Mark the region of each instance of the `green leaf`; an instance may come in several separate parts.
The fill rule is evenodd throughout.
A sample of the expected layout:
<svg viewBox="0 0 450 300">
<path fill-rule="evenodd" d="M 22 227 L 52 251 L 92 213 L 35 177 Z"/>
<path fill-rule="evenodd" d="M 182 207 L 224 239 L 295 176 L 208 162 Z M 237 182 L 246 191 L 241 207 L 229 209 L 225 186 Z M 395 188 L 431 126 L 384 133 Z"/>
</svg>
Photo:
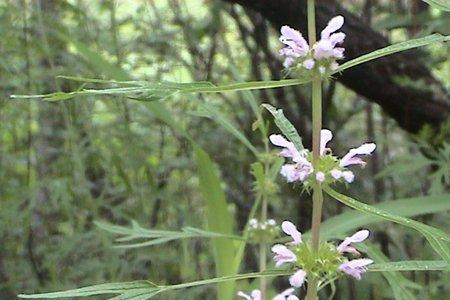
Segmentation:
<svg viewBox="0 0 450 300">
<path fill-rule="evenodd" d="M 446 11 L 450 12 L 450 4 L 448 0 L 421 0 L 427 3 L 431 6 L 440 10 Z"/>
<path fill-rule="evenodd" d="M 65 291 L 58 292 L 28 295 L 22 294 L 17 296 L 20 298 L 35 298 L 39 299 L 46 298 L 55 298 L 78 297 L 83 297 L 106 294 L 121 294 L 137 290 L 141 291 L 145 289 L 147 293 L 152 293 L 159 289 L 158 287 L 149 282 L 145 281 L 134 281 L 136 282 L 112 283 L 102 284 L 86 287 Z"/>
<path fill-rule="evenodd" d="M 211 160 L 205 151 L 194 145 L 194 151 L 198 169 L 200 187 L 206 206 L 206 211 L 208 223 L 208 229 L 212 231 L 230 235 L 233 233 L 233 219 L 228 209 L 228 205 L 226 199 L 216 167 Z M 232 240 L 219 238 L 212 241 L 217 276 L 233 275 L 234 271 L 232 262 L 236 249 Z M 233 298 L 234 292 L 234 285 L 231 281 L 218 285 L 218 299 L 223 300 L 229 300 Z"/>
<path fill-rule="evenodd" d="M 374 272 L 390 272 L 394 271 L 394 272 L 417 271 L 450 271 L 450 265 L 448 262 L 440 260 L 431 260 L 427 261 L 414 260 L 410 261 L 402 261 L 396 262 L 378 263 L 373 265 L 369 267 L 369 271 Z"/>
<path fill-rule="evenodd" d="M 437 195 L 394 200 L 386 201 L 373 205 L 374 208 L 384 211 L 388 211 L 392 214 L 403 217 L 411 217 L 426 214 L 442 212 L 450 210 L 450 194 L 443 194 L 441 195 Z M 362 214 L 358 211 L 348 211 L 330 218 L 324 221 L 321 226 L 321 236 L 332 238 L 369 224 L 372 224 L 384 221 L 384 219 L 378 217 L 378 216 Z"/>
<path fill-rule="evenodd" d="M 230 119 L 224 114 L 215 108 L 210 105 L 199 103 L 199 106 L 207 112 L 205 116 L 212 120 L 216 122 L 220 125 L 237 139 L 250 150 L 251 150 L 254 155 L 258 155 L 258 151 L 253 145 L 245 136 L 242 132 L 238 130 Z"/>
<path fill-rule="evenodd" d="M 61 92 L 39 95 L 12 95 L 11 98 L 18 99 L 42 98 L 48 101 L 68 100 L 76 96 L 97 95 L 122 95 L 138 101 L 151 101 L 162 100 L 180 93 L 184 94 L 195 93 L 218 93 L 234 91 L 242 91 L 275 88 L 303 84 L 309 82 L 309 80 L 293 79 L 285 79 L 287 80 L 261 81 L 238 83 L 216 86 L 211 83 L 207 82 L 179 83 L 167 82 L 160 82 L 156 83 L 137 81 L 125 81 L 129 87 L 96 89 L 87 89 L 79 91 L 69 92 Z M 120 83 L 120 81 L 104 81 L 97 79 L 85 79 L 85 82 L 105 83 L 114 85 Z M 82 78 L 77 78 L 77 81 L 82 81 Z M 120 75 L 119 73 L 118 78 L 122 78 Z M 71 78 L 66 75 L 65 78 Z"/>
<path fill-rule="evenodd" d="M 59 292 L 28 295 L 17 295 L 21 298 L 41 299 L 46 298 L 48 299 L 74 297 L 84 297 L 96 295 L 111 294 L 121 294 L 123 298 L 117 297 L 111 299 L 135 299 L 134 297 L 143 297 L 138 299 L 149 299 L 158 294 L 168 291 L 213 284 L 232 282 L 245 279 L 291 275 L 294 272 L 290 270 L 266 270 L 268 271 L 233 275 L 214 278 L 178 284 L 166 286 L 158 286 L 148 281 L 142 281 L 119 283 L 114 283 L 95 285 L 87 287 Z"/>
<path fill-rule="evenodd" d="M 287 139 L 291 141 L 298 150 L 304 149 L 302 142 L 302 140 L 297 131 L 290 121 L 284 116 L 282 109 L 277 109 L 272 106 L 268 104 L 262 104 L 262 106 L 268 110 L 274 117 L 275 123 Z"/>
<path fill-rule="evenodd" d="M 439 34 L 433 34 L 422 38 L 414 39 L 392 45 L 386 47 L 369 53 L 349 61 L 339 66 L 339 68 L 332 73 L 338 73 L 350 68 L 369 61 L 382 57 L 406 50 L 420 47 L 434 43 L 441 42 L 450 41 L 450 36 L 443 36 Z"/>
<path fill-rule="evenodd" d="M 346 205 L 364 213 L 394 222 L 416 230 L 422 234 L 427 239 L 431 246 L 446 262 L 450 263 L 450 251 L 448 244 L 450 241 L 450 236 L 441 230 L 425 224 L 401 216 L 395 215 L 387 211 L 360 202 L 352 198 L 339 193 L 335 191 L 328 186 L 324 186 L 323 189 L 328 195 Z"/>
<path fill-rule="evenodd" d="M 416 289 L 421 289 L 421 286 L 410 281 L 402 275 L 404 274 L 388 269 L 392 266 L 386 266 L 390 263 L 388 258 L 377 248 L 368 244 L 370 243 L 365 243 L 362 248 L 367 253 L 370 258 L 374 259 L 377 263 L 374 265 L 369 266 L 369 269 L 376 271 L 376 270 L 380 271 L 382 276 L 386 279 L 391 288 L 393 293 L 396 300 L 414 300 L 415 298 L 411 291 L 407 287 L 412 287 Z"/>
<path fill-rule="evenodd" d="M 242 237 L 231 235 L 227 235 L 215 232 L 189 227 L 182 228 L 182 231 L 178 231 L 156 230 L 143 228 L 134 221 L 131 228 L 102 222 L 94 222 L 98 227 L 113 234 L 120 235 L 121 237 L 116 239 L 117 245 L 114 246 L 117 248 L 136 248 L 156 245 L 176 240 L 191 238 L 221 238 L 239 240 L 243 240 Z M 139 242 L 130 242 L 137 240 Z"/>
</svg>

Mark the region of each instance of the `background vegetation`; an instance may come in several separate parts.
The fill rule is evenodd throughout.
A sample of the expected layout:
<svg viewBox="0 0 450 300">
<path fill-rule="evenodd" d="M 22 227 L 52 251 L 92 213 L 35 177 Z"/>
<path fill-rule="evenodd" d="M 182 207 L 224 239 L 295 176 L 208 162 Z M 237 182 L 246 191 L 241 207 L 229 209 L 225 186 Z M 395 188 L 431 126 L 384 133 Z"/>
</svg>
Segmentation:
<svg viewBox="0 0 450 300">
<path fill-rule="evenodd" d="M 242 231 L 255 198 L 251 165 L 256 159 L 250 148 L 265 149 L 260 134 L 252 129 L 255 118 L 251 104 L 270 103 L 283 109 L 305 138 L 305 145 L 310 144 L 310 107 L 308 89 L 298 86 L 264 91 L 192 96 L 180 95 L 163 102 L 135 102 L 117 97 L 82 97 L 75 101 L 49 102 L 9 99 L 10 94 L 38 94 L 79 89 L 79 83 L 56 78 L 59 74 L 107 79 L 187 82 L 203 80 L 221 83 L 240 81 L 278 79 L 283 77 L 276 29 L 269 23 L 263 10 L 222 1 L 177 0 L 119 1 L 56 0 L 16 1 L 2 0 L 0 6 L 0 176 L 0 299 L 14 299 L 17 293 L 66 289 L 95 283 L 150 279 L 162 284 L 213 277 L 215 269 L 209 242 L 193 239 L 134 249 L 114 249 L 112 236 L 94 225 L 95 220 L 127 225 L 133 220 L 146 228 L 178 229 L 185 226 L 205 228 L 208 210 L 199 181 L 198 161 L 194 160 L 192 139 L 209 154 L 219 170 L 228 207 L 235 217 L 234 232 Z M 420 220 L 449 231 L 450 144 L 449 105 L 450 63 L 448 46 L 434 45 L 385 62 L 385 68 L 372 68 L 358 77 L 333 80 L 325 86 L 325 124 L 337 135 L 332 147 L 338 155 L 363 140 L 377 142 L 377 151 L 357 181 L 349 187 L 351 194 L 370 203 L 408 198 L 411 204 L 398 209 L 413 210 Z M 365 26 L 371 25 L 382 40 L 399 41 L 436 32 L 450 34 L 449 14 L 432 9 L 420 1 L 347 1 L 341 6 Z M 366 281 L 341 280 L 336 299 L 389 299 L 393 296 L 388 284 L 411 289 L 419 299 L 444 299 L 450 292 L 449 273 L 402 274 L 401 279 L 387 282 L 381 275 L 370 275 Z M 374 231 L 373 246 L 380 260 L 434 259 L 435 255 L 421 236 L 391 223 L 379 223 L 368 226 Z M 280 180 L 268 216 L 295 221 L 303 231 L 310 228 L 310 197 Z M 390 81 L 374 88 L 381 90 L 402 86 L 412 94 L 397 93 L 394 104 L 377 94 L 367 94 L 378 83 L 370 80 L 374 74 Z M 215 290 L 210 286 L 168 295 L 171 299 L 213 299 Z M 414 106 L 428 114 L 421 120 L 407 106 L 422 92 L 430 96 Z M 248 247 L 243 271 L 256 270 L 255 249 Z M 326 204 L 325 218 L 343 212 L 343 206 L 330 202 Z M 231 133 L 231 125 L 243 133 L 241 140 Z M 281 289 L 286 283 L 275 281 L 274 286 Z M 429 105 L 440 102 L 441 110 Z M 418 64 L 422 73 L 415 73 Z M 359 40 L 363 47 L 368 41 Z"/>
</svg>

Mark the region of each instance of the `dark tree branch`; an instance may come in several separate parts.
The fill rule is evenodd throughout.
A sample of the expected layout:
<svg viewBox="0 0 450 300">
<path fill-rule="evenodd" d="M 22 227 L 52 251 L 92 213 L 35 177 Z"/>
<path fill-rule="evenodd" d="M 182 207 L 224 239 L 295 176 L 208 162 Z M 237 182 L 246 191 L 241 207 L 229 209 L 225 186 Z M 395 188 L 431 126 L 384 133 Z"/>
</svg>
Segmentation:
<svg viewBox="0 0 450 300">
<path fill-rule="evenodd" d="M 441 83 L 434 78 L 426 66 L 420 60 L 422 52 L 411 50 L 373 61 L 362 66 L 353 67 L 336 78 L 340 82 L 357 93 L 372 102 L 378 103 L 386 113 L 396 120 L 401 127 L 410 132 L 417 133 L 426 123 L 436 128 L 450 118 L 450 105 L 448 97 Z M 330 0 L 317 2 L 317 20 L 319 28 L 323 28 L 332 17 L 338 15 L 343 15 L 346 21 L 343 30 L 347 35 L 345 43 L 346 53 L 346 61 L 375 50 L 389 45 L 389 41 L 384 37 L 372 29 L 362 19 L 346 10 L 335 1 Z M 225 0 L 226 2 L 240 4 L 258 12 L 271 22 L 273 26 L 277 29 L 286 24 L 299 29 L 305 33 L 307 27 L 306 6 L 306 0 L 257 0 Z"/>
</svg>

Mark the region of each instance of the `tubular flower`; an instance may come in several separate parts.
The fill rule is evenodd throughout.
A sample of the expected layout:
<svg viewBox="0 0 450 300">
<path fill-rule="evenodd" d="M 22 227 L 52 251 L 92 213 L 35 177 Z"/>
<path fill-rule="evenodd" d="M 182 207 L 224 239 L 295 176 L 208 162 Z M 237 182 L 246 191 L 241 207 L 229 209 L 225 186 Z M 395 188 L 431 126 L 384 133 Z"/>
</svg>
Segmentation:
<svg viewBox="0 0 450 300">
<path fill-rule="evenodd" d="M 362 274 L 366 272 L 367 270 L 367 266 L 373 263 L 373 260 L 369 259 L 355 259 L 344 263 L 339 266 L 339 270 L 340 270 L 358 280 L 360 280 L 362 276 Z"/>
<path fill-rule="evenodd" d="M 341 253 L 345 253 L 345 252 L 353 254 L 359 255 L 359 253 L 355 248 L 350 245 L 353 243 L 357 243 L 362 242 L 368 238 L 370 234 L 368 230 L 361 230 L 349 237 L 346 237 L 342 243 L 337 247 L 337 250 Z"/>
<path fill-rule="evenodd" d="M 353 165 L 358 165 L 365 166 L 366 163 L 362 160 L 361 156 L 365 155 L 369 155 L 375 150 L 376 146 L 374 143 L 366 143 L 357 148 L 350 149 L 348 153 L 340 159 L 332 155 L 331 149 L 327 148 L 327 144 L 332 140 L 333 136 L 332 132 L 327 129 L 321 129 L 321 135 L 320 154 L 321 158 L 315 170 L 312 164 L 312 155 L 310 151 L 306 150 L 300 150 L 296 149 L 293 143 L 287 140 L 281 135 L 270 135 L 270 141 L 275 145 L 283 148 L 279 154 L 281 156 L 292 160 L 292 163 L 288 163 L 282 166 L 280 173 L 289 182 L 301 182 L 310 183 L 314 180 L 319 183 L 331 183 L 338 180 L 342 180 L 348 183 L 353 182 L 355 177 L 354 173 L 346 168 Z M 314 174 L 312 180 L 310 174 Z"/>
<path fill-rule="evenodd" d="M 370 259 L 356 259 L 350 260 L 344 255 L 347 253 L 354 255 L 360 255 L 353 245 L 364 241 L 368 238 L 370 234 L 368 230 L 361 230 L 350 236 L 345 238 L 338 246 L 328 242 L 321 242 L 319 248 L 316 253 L 307 242 L 303 244 L 302 235 L 293 223 L 288 221 L 284 221 L 281 226 L 282 231 L 293 239 L 284 244 L 277 244 L 272 247 L 276 268 L 288 263 L 293 269 L 293 273 L 289 278 L 290 285 L 294 288 L 298 288 L 304 285 L 309 273 L 320 278 L 327 278 L 334 277 L 340 274 L 345 273 L 359 280 L 362 274 L 367 271 L 369 265 L 374 262 Z M 280 294 L 275 299 L 291 299 L 286 297 L 292 293 Z"/>
<path fill-rule="evenodd" d="M 367 266 L 373 263 L 373 260 L 369 259 L 355 259 L 343 263 L 339 266 L 339 270 L 340 270 L 349 275 L 359 280 L 360 280 L 363 273 L 367 271 Z M 337 248 L 338 252 L 343 253 L 350 253 L 356 255 L 361 255 L 351 244 L 356 243 L 362 242 L 368 238 L 370 234 L 368 230 L 361 230 L 349 237 L 346 237 L 343 242 L 339 244 Z"/>
<path fill-rule="evenodd" d="M 272 252 L 274 252 L 274 259 L 276 263 L 276 267 L 278 267 L 285 263 L 293 263 L 297 262 L 297 255 L 291 250 L 286 246 L 281 244 L 277 244 L 272 247 Z M 284 221 L 281 226 L 283 232 L 290 236 L 293 240 L 286 245 L 293 246 L 297 246 L 302 244 L 302 234 L 291 221 Z M 298 269 L 289 279 L 291 286 L 296 287 L 301 287 L 305 281 L 307 273 L 303 269 Z M 284 299 L 286 298 L 276 298 L 279 299 Z M 279 297 L 284 294 L 280 294 Z M 292 298 L 287 298 L 288 299 Z"/>
<path fill-rule="evenodd" d="M 262 300 L 262 294 L 260 290 L 253 290 L 250 295 L 243 293 L 245 292 L 239 291 L 237 294 L 238 296 L 243 298 L 247 300 Z"/>
<path fill-rule="evenodd" d="M 309 45 L 300 32 L 286 25 L 281 27 L 280 33 L 281 31 L 280 41 L 286 46 L 280 50 L 280 54 L 285 58 L 283 65 L 285 68 L 289 68 L 293 66 L 300 66 L 308 70 L 316 68 L 323 74 L 329 69 L 333 70 L 337 69 L 338 65 L 335 60 L 344 58 L 344 48 L 339 46 L 344 40 L 346 35 L 341 32 L 336 32 L 344 25 L 344 18 L 341 16 L 336 16 L 330 20 L 326 27 L 321 31 L 321 39 L 313 45 Z"/>
</svg>

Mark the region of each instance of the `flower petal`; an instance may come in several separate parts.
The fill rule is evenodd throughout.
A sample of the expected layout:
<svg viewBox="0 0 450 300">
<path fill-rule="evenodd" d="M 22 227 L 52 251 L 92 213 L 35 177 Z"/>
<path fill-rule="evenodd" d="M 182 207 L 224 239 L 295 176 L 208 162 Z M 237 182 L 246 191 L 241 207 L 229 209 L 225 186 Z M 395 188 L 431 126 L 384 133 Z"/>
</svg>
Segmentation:
<svg viewBox="0 0 450 300">
<path fill-rule="evenodd" d="M 262 300 L 262 294 L 260 290 L 253 290 L 251 294 L 251 295 L 253 299 L 254 300 Z"/>
<path fill-rule="evenodd" d="M 332 140 L 333 136 L 332 132 L 330 130 L 326 129 L 322 129 L 321 132 L 320 149 L 320 154 L 323 155 L 325 154 L 326 145 Z"/>
<path fill-rule="evenodd" d="M 345 252 L 354 253 L 358 253 L 355 248 L 351 247 L 348 247 L 353 243 L 357 243 L 361 242 L 365 240 L 369 237 L 370 233 L 368 230 L 361 230 L 349 237 L 346 237 L 342 243 L 337 247 L 337 250 L 342 253 Z"/>
<path fill-rule="evenodd" d="M 291 262 L 295 262 L 297 259 L 296 255 L 284 245 L 278 244 L 277 244 L 273 246 L 271 250 L 275 253 L 274 260 L 276 263 L 276 267 L 278 267 L 285 263 Z"/>
<path fill-rule="evenodd" d="M 282 230 L 288 235 L 292 237 L 293 241 L 293 242 L 291 243 L 296 245 L 302 243 L 301 234 L 301 232 L 297 230 L 296 226 L 291 222 L 289 221 L 283 221 L 281 225 Z"/>
<path fill-rule="evenodd" d="M 349 165 L 358 164 L 364 164 L 364 163 L 359 157 L 355 157 L 355 156 L 360 155 L 368 155 L 372 153 L 376 148 L 376 144 L 372 143 L 366 143 L 357 148 L 350 149 L 348 153 L 341 159 L 340 164 L 341 167 L 345 167 Z"/>
<path fill-rule="evenodd" d="M 302 286 L 304 283 L 306 276 L 306 272 L 301 269 L 297 271 L 289 278 L 290 285 L 297 288 L 298 288 Z"/>
<path fill-rule="evenodd" d="M 303 62 L 303 66 L 308 70 L 310 70 L 314 68 L 315 63 L 314 59 L 308 59 Z"/>
<path fill-rule="evenodd" d="M 325 181 L 325 175 L 324 173 L 319 171 L 319 172 L 316 173 L 316 180 L 320 183 L 321 183 Z"/>
<path fill-rule="evenodd" d="M 344 17 L 339 15 L 331 19 L 327 25 L 321 33 L 321 39 L 328 39 L 330 36 L 330 34 L 336 31 L 342 27 L 344 23 Z"/>
<path fill-rule="evenodd" d="M 358 280 L 360 280 L 363 273 L 367 271 L 367 266 L 373 263 L 373 260 L 369 259 L 356 259 L 344 263 L 339 266 L 339 270 L 340 270 L 353 277 Z"/>
<path fill-rule="evenodd" d="M 252 300 L 252 298 L 248 295 L 241 291 L 238 291 L 237 296 L 241 297 L 247 300 Z"/>
<path fill-rule="evenodd" d="M 341 173 L 343 174 L 342 175 L 346 182 L 347 181 L 348 183 L 352 183 L 354 180 L 355 176 L 353 172 L 351 171 L 345 171 Z"/>
<path fill-rule="evenodd" d="M 342 176 L 342 171 L 335 169 L 334 169 L 330 171 L 331 176 L 335 179 L 340 179 Z"/>
</svg>

